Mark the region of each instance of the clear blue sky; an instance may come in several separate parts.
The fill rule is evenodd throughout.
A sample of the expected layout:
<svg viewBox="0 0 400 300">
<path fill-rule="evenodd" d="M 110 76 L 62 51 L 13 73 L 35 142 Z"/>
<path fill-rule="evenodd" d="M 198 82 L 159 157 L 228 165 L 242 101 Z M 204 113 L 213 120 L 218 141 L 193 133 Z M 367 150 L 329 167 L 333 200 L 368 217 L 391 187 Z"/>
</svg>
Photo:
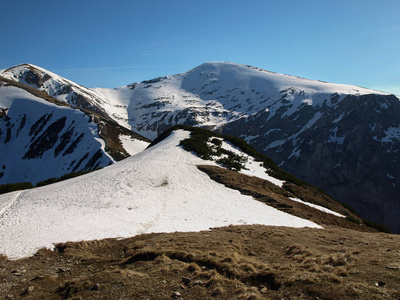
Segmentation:
<svg viewBox="0 0 400 300">
<path fill-rule="evenodd" d="M 226 61 L 251 65 L 276 72 L 331 82 L 352 84 L 400 94 L 400 0 L 263 0 L 152 0 L 78 0 L 61 1 L 49 0 L 0 0 L 0 70 L 25 62 L 40 66 L 88 87 L 116 87 L 160 76 L 182 73 L 206 61 Z"/>
</svg>

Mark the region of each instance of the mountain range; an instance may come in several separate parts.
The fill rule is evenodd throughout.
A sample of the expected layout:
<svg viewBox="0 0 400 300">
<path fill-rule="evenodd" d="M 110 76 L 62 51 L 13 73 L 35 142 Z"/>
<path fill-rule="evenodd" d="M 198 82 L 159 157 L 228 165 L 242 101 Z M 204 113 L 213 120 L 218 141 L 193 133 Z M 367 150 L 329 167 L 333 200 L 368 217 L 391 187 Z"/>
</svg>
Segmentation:
<svg viewBox="0 0 400 300">
<path fill-rule="evenodd" d="M 93 127 L 88 131 L 96 133 L 90 114 L 117 127 L 129 129 L 144 137 L 135 139 L 154 139 L 167 128 L 176 124 L 199 126 L 242 138 L 259 151 L 271 158 L 282 168 L 325 191 L 336 199 L 352 206 L 364 217 L 383 224 L 395 232 L 400 232 L 399 165 L 397 154 L 399 148 L 400 128 L 398 117 L 400 111 L 399 98 L 394 95 L 355 86 L 328 83 L 275 73 L 249 66 L 222 62 L 210 62 L 178 75 L 166 76 L 113 89 L 96 88 L 88 89 L 41 68 L 26 63 L 0 72 L 4 82 L 0 90 L 5 96 L 0 97 L 2 112 L 0 142 L 9 148 L 0 157 L 4 160 L 1 183 L 39 180 L 22 177 L 25 172 L 10 176 L 8 170 L 21 166 L 26 170 L 35 168 L 24 164 L 30 161 L 41 161 L 50 150 L 53 158 L 65 157 L 69 159 L 61 162 L 52 170 L 57 174 L 46 173 L 44 177 L 56 177 L 68 172 L 105 166 L 115 161 L 108 156 L 99 131 L 90 140 L 100 142 L 101 146 L 73 157 L 64 152 L 83 134 L 74 129 L 75 135 L 66 135 L 73 121 L 66 117 L 64 126 L 63 117 L 41 108 L 35 109 L 29 125 L 24 125 L 24 108 L 16 104 L 21 102 L 1 99 L 20 99 L 9 91 L 13 88 L 25 92 L 31 89 L 42 95 L 41 102 L 49 106 L 47 99 L 54 99 L 51 105 L 63 103 L 69 105 L 58 109 L 81 114 L 84 121 L 76 121 L 72 124 L 83 123 Z M 41 141 L 52 140 L 49 134 L 56 126 L 63 127 L 51 143 Z M 100 148 L 103 149 L 101 162 L 89 163 Z M 83 145 L 74 149 L 92 149 Z M 122 145 L 121 139 L 115 139 L 115 144 Z"/>
</svg>

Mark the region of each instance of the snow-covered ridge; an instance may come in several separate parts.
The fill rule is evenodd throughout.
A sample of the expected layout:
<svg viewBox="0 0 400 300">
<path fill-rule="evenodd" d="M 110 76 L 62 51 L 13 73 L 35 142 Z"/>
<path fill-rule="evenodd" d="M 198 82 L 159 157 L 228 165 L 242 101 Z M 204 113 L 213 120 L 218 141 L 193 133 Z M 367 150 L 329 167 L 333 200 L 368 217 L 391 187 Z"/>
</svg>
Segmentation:
<svg viewBox="0 0 400 300">
<path fill-rule="evenodd" d="M 208 163 L 177 146 L 181 140 L 189 136 L 188 132 L 180 130 L 172 133 L 169 137 L 153 147 L 104 169 L 92 173 L 44 187 L 26 191 L 9 193 L 0 196 L 0 253 L 12 258 L 17 258 L 31 255 L 42 246 L 51 248 L 54 243 L 60 242 L 99 239 L 110 237 L 126 237 L 148 232 L 199 231 L 218 226 L 248 224 L 259 224 L 281 226 L 321 228 L 317 224 L 279 211 L 240 193 L 215 182 L 204 173 L 197 169 L 196 165 Z"/>
<path fill-rule="evenodd" d="M 73 171 L 80 170 L 86 165 L 91 165 L 90 160 L 92 159 L 93 167 L 105 166 L 114 161 L 105 151 L 104 141 L 98 136 L 96 123 L 89 122 L 89 117 L 80 111 L 69 107 L 59 106 L 37 97 L 22 89 L 11 86 L 1 86 L 0 91 L 0 108 L 7 111 L 6 117 L 0 119 L 0 128 L 5 131 L 0 137 L 0 156 L 1 160 L 0 183 L 30 182 L 34 184 L 41 180 L 60 176 Z M 78 144 L 83 148 L 75 149 Z M 101 151 L 96 155 L 97 159 L 93 158 L 98 151 Z"/>
</svg>

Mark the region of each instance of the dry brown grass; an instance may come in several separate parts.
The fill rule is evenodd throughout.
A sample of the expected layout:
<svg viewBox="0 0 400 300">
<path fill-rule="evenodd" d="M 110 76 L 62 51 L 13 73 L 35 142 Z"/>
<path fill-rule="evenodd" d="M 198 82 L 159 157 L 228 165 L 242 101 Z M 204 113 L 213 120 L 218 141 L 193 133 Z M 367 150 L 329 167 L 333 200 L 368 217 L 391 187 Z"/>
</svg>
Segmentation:
<svg viewBox="0 0 400 300">
<path fill-rule="evenodd" d="M 400 236 L 378 233 L 368 233 L 339 228 L 320 229 L 255 226 L 231 226 L 198 233 L 149 234 L 123 240 L 108 240 L 62 244 L 57 247 L 58 251 L 41 250 L 33 257 L 16 261 L 0 260 L 0 288 L 5 295 L 35 299 L 105 299 L 170 299 L 175 292 L 179 292 L 182 299 L 317 299 L 400 299 L 400 270 L 396 267 L 400 262 Z M 31 291 L 23 294 L 32 285 Z"/>
</svg>

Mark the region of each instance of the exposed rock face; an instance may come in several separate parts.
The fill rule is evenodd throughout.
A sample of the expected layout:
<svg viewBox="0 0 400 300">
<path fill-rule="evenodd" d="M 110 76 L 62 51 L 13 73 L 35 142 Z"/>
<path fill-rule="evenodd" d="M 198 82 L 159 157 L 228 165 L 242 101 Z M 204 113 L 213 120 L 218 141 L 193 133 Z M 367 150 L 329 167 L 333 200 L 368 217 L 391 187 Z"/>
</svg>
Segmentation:
<svg viewBox="0 0 400 300">
<path fill-rule="evenodd" d="M 263 151 L 283 168 L 309 182 L 321 188 L 337 199 L 351 205 L 364 217 L 383 224 L 395 231 L 400 232 L 399 218 L 400 214 L 400 167 L 399 156 L 398 152 L 400 145 L 399 135 L 400 131 L 400 103 L 397 97 L 390 95 L 380 95 L 373 94 L 360 96 L 348 95 L 335 105 L 324 105 L 320 107 L 304 106 L 295 113 L 285 117 L 285 110 L 270 118 L 270 113 L 265 111 L 225 126 L 222 131 L 225 133 L 244 137 L 257 136 L 248 141 L 256 148 Z"/>
</svg>

